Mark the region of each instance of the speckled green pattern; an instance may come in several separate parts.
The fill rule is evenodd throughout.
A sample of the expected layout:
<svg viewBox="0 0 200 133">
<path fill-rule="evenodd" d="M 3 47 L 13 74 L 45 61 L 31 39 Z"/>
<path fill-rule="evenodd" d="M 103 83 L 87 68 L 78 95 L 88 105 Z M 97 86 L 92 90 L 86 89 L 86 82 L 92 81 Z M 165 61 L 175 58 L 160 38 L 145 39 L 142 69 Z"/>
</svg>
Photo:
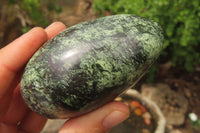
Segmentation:
<svg viewBox="0 0 200 133">
<path fill-rule="evenodd" d="M 147 19 L 131 15 L 114 15 L 86 22 L 70 27 L 43 45 L 35 54 L 28 63 L 25 69 L 21 83 L 21 92 L 24 99 L 28 106 L 34 111 L 49 118 L 62 118 L 73 117 L 90 111 L 110 101 L 130 86 L 135 83 L 138 78 L 146 71 L 159 55 L 160 51 L 162 50 L 163 40 L 162 30 L 157 23 Z"/>
</svg>

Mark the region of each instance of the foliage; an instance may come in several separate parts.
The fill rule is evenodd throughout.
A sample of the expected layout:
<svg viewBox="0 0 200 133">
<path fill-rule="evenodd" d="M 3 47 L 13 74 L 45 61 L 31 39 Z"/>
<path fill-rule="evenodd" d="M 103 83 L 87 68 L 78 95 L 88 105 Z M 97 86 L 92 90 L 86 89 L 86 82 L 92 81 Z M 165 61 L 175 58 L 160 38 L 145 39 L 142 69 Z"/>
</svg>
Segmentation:
<svg viewBox="0 0 200 133">
<path fill-rule="evenodd" d="M 181 65 L 185 67 L 185 70 L 192 71 L 196 65 L 200 64 L 200 39 L 199 35 L 200 27 L 200 0 L 194 0 L 190 1 L 186 0 L 151 0 L 153 1 L 145 0 L 103 0 L 105 1 L 99 0 L 94 0 L 94 9 L 102 15 L 105 11 L 109 11 L 115 14 L 133 14 L 152 19 L 156 21 L 163 27 L 165 36 L 164 50 L 161 56 L 163 59 L 172 61 L 173 66 Z"/>
<path fill-rule="evenodd" d="M 25 32 L 29 30 L 32 27 L 37 25 L 38 26 L 46 27 L 50 22 L 49 22 L 50 20 L 49 19 L 50 17 L 48 13 L 50 12 L 50 13 L 54 11 L 58 13 L 60 13 L 62 11 L 61 7 L 57 4 L 56 3 L 57 0 L 51 0 L 53 1 L 47 0 L 19 0 L 21 1 L 13 0 L 8 0 L 9 4 L 14 5 L 18 5 L 20 8 L 22 14 L 25 14 L 26 17 L 27 15 L 29 20 L 30 18 L 30 23 L 28 23 L 24 26 L 22 27 L 22 31 Z M 23 18 L 26 19 L 28 19 L 27 18 Z"/>
<path fill-rule="evenodd" d="M 190 121 L 193 127 L 197 130 L 199 130 L 200 128 L 200 119 L 198 119 L 198 120 L 194 122 L 192 121 Z"/>
<path fill-rule="evenodd" d="M 198 130 L 200 129 L 200 120 L 196 114 L 194 113 L 189 113 L 188 118 L 189 116 L 190 122 L 195 129 Z"/>
</svg>

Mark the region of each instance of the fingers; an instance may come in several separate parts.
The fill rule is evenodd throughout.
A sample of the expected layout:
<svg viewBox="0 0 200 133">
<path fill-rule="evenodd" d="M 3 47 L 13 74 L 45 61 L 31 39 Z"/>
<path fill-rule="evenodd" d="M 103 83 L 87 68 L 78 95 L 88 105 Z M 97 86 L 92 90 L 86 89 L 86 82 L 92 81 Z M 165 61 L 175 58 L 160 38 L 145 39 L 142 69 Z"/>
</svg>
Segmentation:
<svg viewBox="0 0 200 133">
<path fill-rule="evenodd" d="M 16 81 L 17 77 L 16 76 L 18 73 L 25 65 L 29 59 L 34 53 L 47 39 L 47 35 L 45 31 L 41 28 L 37 27 L 38 28 L 34 28 L 30 31 L 14 41 L 10 44 L 4 48 L 0 50 L 0 61 L 1 59 L 0 66 L 0 82 L 1 80 L 0 89 L 0 99 L 7 94 L 7 91 L 12 90 L 16 87 L 17 83 Z M 12 84 L 15 83 L 14 85 Z"/>
<path fill-rule="evenodd" d="M 14 41 L 10 44 L 4 48 L 0 50 L 0 53 L 1 67 L 3 67 L 6 71 L 11 72 L 16 72 L 20 70 L 27 62 L 30 58 L 35 52 L 43 43 L 47 41 L 47 35 L 45 31 L 41 28 L 39 27 L 35 27 L 37 28 L 34 28 Z"/>
<path fill-rule="evenodd" d="M 0 50 L 0 82 L 1 80 L 0 89 L 0 111 L 1 109 L 0 118 L 4 115 L 4 114 L 7 109 L 9 104 L 12 97 L 12 92 L 17 85 L 19 81 L 20 70 L 22 69 L 28 60 L 33 54 L 47 39 L 47 35 L 45 31 L 41 28 L 36 27 L 38 28 L 34 28 L 30 31 L 14 41 L 12 43 Z"/>
<path fill-rule="evenodd" d="M 20 121 L 23 117 L 27 109 L 26 105 L 25 104 L 22 99 L 20 92 L 20 86 L 18 85 L 19 86 L 15 89 L 13 99 L 12 97 L 12 101 L 8 111 L 7 112 L 5 118 L 4 116 L 4 121 L 6 121 L 13 124 L 14 123 L 16 123 Z M 54 36 L 64 29 L 66 28 L 65 25 L 59 22 L 56 22 L 52 24 L 45 29 L 45 30 L 47 33 L 48 39 L 50 36 L 50 38 Z M 9 102 L 4 102 L 6 106 L 7 105 L 8 105 L 7 103 Z M 8 99 L 10 98 L 9 96 Z M 5 107 L 4 108 L 5 110 Z"/>
<path fill-rule="evenodd" d="M 0 132 L 3 133 L 40 133 L 42 130 L 47 120 L 47 119 L 35 113 L 30 111 L 20 124 L 18 127 L 16 124 L 13 124 L 5 122 L 1 122 L 0 125 Z"/>
<path fill-rule="evenodd" d="M 1 80 L 0 89 L 0 119 L 1 119 L 7 110 L 11 100 L 14 88 L 16 87 L 20 80 L 21 75 L 23 70 L 23 68 L 27 62 L 31 57 L 38 49 L 47 39 L 52 37 L 57 34 L 65 28 L 64 24 L 57 22 L 56 23 L 51 26 L 50 26 L 45 30 L 39 27 L 34 28 L 11 43 L 7 46 L 1 49 L 0 52 L 0 82 Z"/>
<path fill-rule="evenodd" d="M 98 109 L 97 110 L 82 116 L 75 118 L 71 119 L 64 124 L 59 133 L 76 133 L 74 132 L 81 133 L 89 133 L 87 132 L 96 133 L 103 133 L 108 132 L 111 128 L 115 126 L 124 120 L 128 118 L 129 114 L 130 114 L 129 109 L 125 104 L 118 102 L 112 102 Z"/>
<path fill-rule="evenodd" d="M 14 124 L 12 125 L 16 124 L 22 120 L 27 112 L 28 112 L 28 109 L 23 100 L 21 96 L 20 89 L 20 85 L 18 85 L 14 92 L 11 103 L 7 112 L 3 120 L 3 122 L 6 122 L 8 124 Z"/>
<path fill-rule="evenodd" d="M 19 38 L 17 39 L 7 46 L 0 50 L 0 61 L 1 59 L 0 66 L 0 82 L 1 80 L 0 89 L 0 99 L 6 92 L 8 87 L 9 88 L 10 88 L 10 84 L 12 84 L 14 79 L 16 79 L 16 73 L 23 68 L 32 55 L 34 54 L 43 43 L 47 41 L 47 39 L 51 38 L 66 28 L 65 25 L 60 22 L 55 22 L 46 28 L 45 30 L 39 27 L 34 28 L 27 33 L 23 35 Z"/>
<path fill-rule="evenodd" d="M 10 125 L 5 123 L 0 123 L 0 133 L 18 133 L 18 131 L 17 126 Z"/>
<path fill-rule="evenodd" d="M 27 115 L 22 121 L 20 125 L 19 130 L 21 130 L 27 133 L 39 133 L 43 128 L 47 120 L 47 119 L 31 111 L 31 113 L 30 111 Z"/>
<path fill-rule="evenodd" d="M 3 121 L 7 121 L 6 122 L 14 124 L 14 123 L 18 123 L 24 116 L 27 110 L 27 107 L 24 102 L 21 96 L 20 91 L 20 85 L 17 85 L 19 86 L 15 89 L 11 104 L 10 105 L 9 109 L 6 114 L 6 116 L 5 116 Z M 63 23 L 58 22 L 56 22 L 52 24 L 45 29 L 46 32 L 48 37 L 52 37 L 59 33 L 61 31 L 66 28 Z M 7 103 L 9 102 L 3 102 L 7 104 L 4 105 L 8 105 Z"/>
<path fill-rule="evenodd" d="M 46 31 L 48 36 L 48 40 L 55 36 L 56 35 L 60 32 L 64 30 L 65 28 L 66 30 L 66 27 L 63 23 L 59 22 L 55 22 L 53 23 L 46 28 L 45 31 Z"/>
<path fill-rule="evenodd" d="M 12 93 L 8 93 L 6 97 L 5 95 L 5 97 L 0 99 L 0 123 L 2 119 L 6 113 L 9 107 L 10 102 L 12 97 Z"/>
</svg>

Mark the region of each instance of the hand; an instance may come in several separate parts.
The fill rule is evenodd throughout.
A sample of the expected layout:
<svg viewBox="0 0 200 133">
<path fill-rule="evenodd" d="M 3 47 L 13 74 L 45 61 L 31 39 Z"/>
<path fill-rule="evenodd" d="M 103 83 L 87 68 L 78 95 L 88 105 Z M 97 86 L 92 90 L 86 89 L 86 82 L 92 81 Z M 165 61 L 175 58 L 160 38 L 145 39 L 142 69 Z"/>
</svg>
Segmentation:
<svg viewBox="0 0 200 133">
<path fill-rule="evenodd" d="M 20 92 L 20 82 L 24 67 L 28 61 L 41 45 L 47 41 L 66 28 L 65 25 L 59 22 L 55 22 L 49 26 L 45 29 L 38 27 L 34 28 L 11 43 L 5 47 L 0 50 L 0 133 L 39 133 L 43 128 L 47 120 L 47 119 L 29 110 L 23 101 Z M 73 132 L 82 133 L 102 133 L 107 132 L 114 126 L 126 119 L 129 115 L 129 110 L 127 106 L 122 103 L 118 102 L 112 102 L 94 111 L 79 117 L 70 119 L 64 124 L 60 130 L 60 133 L 75 133 Z"/>
</svg>

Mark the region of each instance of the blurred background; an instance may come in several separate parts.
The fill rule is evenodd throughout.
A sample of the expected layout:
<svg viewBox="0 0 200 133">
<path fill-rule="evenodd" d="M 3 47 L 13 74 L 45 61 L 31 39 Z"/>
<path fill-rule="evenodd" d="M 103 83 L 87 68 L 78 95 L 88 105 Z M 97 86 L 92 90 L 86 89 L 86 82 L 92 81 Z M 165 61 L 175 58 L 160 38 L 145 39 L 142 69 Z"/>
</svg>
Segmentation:
<svg viewBox="0 0 200 133">
<path fill-rule="evenodd" d="M 168 110 L 173 104 L 174 99 L 176 99 L 176 94 L 181 94 L 188 103 L 187 109 L 184 115 L 185 119 L 184 122 L 177 126 L 178 133 L 184 133 L 184 129 L 188 133 L 200 133 L 200 34 L 200 1 L 198 0 L 153 0 L 152 1 L 146 0 L 0 0 L 0 48 L 4 47 L 12 41 L 35 26 L 40 26 L 44 28 L 55 21 L 61 21 L 67 25 L 68 27 L 81 22 L 86 21 L 100 17 L 117 14 L 133 14 L 152 19 L 159 23 L 163 27 L 165 38 L 164 48 L 157 62 L 153 65 L 151 69 L 139 83 L 134 88 L 140 92 L 142 91 L 141 86 L 145 84 L 151 85 L 155 87 L 155 84 L 160 83 L 169 86 L 171 92 L 173 92 L 172 102 L 167 101 Z M 193 112 L 197 116 L 197 120 L 193 121 L 187 116 Z M 166 102 L 167 97 L 158 97 L 159 100 Z M 177 102 L 181 104 L 185 104 L 184 100 L 178 100 Z"/>
</svg>

